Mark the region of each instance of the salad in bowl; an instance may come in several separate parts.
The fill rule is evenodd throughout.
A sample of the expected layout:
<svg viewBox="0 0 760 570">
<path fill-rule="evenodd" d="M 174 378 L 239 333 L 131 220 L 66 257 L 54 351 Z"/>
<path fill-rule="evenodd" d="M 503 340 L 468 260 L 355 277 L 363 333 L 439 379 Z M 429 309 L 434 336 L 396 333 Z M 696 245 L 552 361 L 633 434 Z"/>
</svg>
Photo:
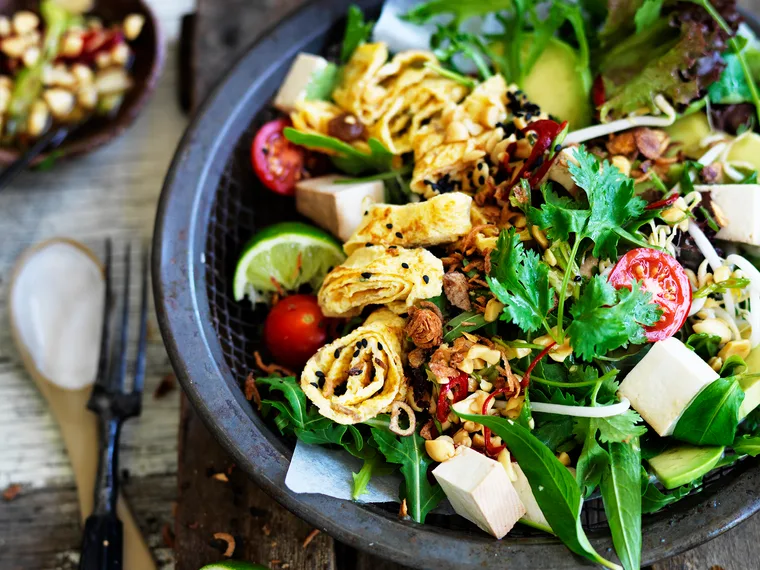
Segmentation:
<svg viewBox="0 0 760 570">
<path fill-rule="evenodd" d="M 399 516 L 421 524 L 442 502 L 498 540 L 522 523 L 555 535 L 573 552 L 607 568 L 640 568 L 641 518 L 700 490 L 704 477 L 760 451 L 760 277 L 755 260 L 760 238 L 760 139 L 758 135 L 760 44 L 730 2 L 521 2 L 435 0 L 424 3 L 389 1 L 375 24 L 352 6 L 341 45 L 331 58 L 299 53 L 272 103 L 280 116 L 260 127 L 251 144 L 251 164 L 264 187 L 292 198 L 299 213 L 310 221 L 275 224 L 254 235 L 239 260 L 233 282 L 237 301 L 269 306 L 261 337 L 268 350 L 256 356 L 257 367 L 244 381 L 245 395 L 278 432 L 301 443 L 342 449 L 362 462 L 353 479 L 353 498 L 359 502 L 375 476 L 400 473 Z M 618 558 L 594 550 L 580 523 L 584 499 L 601 497 Z"/>
</svg>

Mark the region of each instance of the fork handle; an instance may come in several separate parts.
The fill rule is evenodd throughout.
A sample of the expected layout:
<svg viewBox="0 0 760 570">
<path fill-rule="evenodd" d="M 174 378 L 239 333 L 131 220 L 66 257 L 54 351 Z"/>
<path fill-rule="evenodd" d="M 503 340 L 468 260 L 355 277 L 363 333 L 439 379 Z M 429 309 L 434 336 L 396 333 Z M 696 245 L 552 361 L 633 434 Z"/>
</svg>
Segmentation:
<svg viewBox="0 0 760 570">
<path fill-rule="evenodd" d="M 94 514 L 87 518 L 84 531 L 79 570 L 123 570 L 123 529 L 122 524 L 115 513 L 105 513 L 103 514 Z"/>
</svg>

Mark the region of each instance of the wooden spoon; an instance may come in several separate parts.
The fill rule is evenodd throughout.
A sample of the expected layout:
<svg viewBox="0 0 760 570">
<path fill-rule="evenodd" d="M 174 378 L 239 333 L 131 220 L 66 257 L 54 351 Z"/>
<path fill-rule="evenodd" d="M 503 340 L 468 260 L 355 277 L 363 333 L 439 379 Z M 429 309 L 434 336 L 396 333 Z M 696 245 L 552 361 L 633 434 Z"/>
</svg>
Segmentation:
<svg viewBox="0 0 760 570">
<path fill-rule="evenodd" d="M 51 248 L 66 248 L 77 258 L 81 266 L 89 261 L 102 279 L 103 269 L 98 259 L 92 251 L 81 244 L 69 239 L 57 238 L 42 243 L 29 249 L 19 258 L 12 274 L 9 299 L 12 336 L 26 368 L 44 397 L 59 425 L 76 480 L 81 517 L 83 522 L 92 511 L 94 499 L 94 486 L 98 461 L 98 428 L 96 416 L 86 408 L 98 361 L 100 328 L 102 320 L 102 291 L 93 297 L 100 300 L 92 314 L 85 317 L 86 322 L 81 324 L 82 314 L 60 314 L 67 322 L 80 318 L 82 336 L 97 339 L 93 344 L 91 354 L 92 362 L 84 362 L 81 368 L 92 370 L 91 377 L 69 377 L 64 382 L 51 380 L 49 370 L 39 369 L 47 364 L 39 361 L 40 346 L 50 353 L 50 337 L 38 339 L 40 345 L 33 347 L 29 346 L 30 324 L 21 320 L 35 317 L 34 308 L 45 309 L 45 303 L 33 301 L 35 285 L 29 286 L 29 280 L 22 277 L 22 272 L 36 255 L 45 252 L 50 257 Z M 118 513 L 123 523 L 124 535 L 124 570 L 155 570 L 156 566 L 145 541 L 125 501 L 119 496 Z M 58 289 L 62 279 L 70 280 L 72 275 L 48 275 L 49 290 Z M 77 307 L 73 301 L 67 308 Z M 66 250 L 56 249 L 55 253 L 62 253 Z M 39 257 L 35 263 L 43 263 Z"/>
</svg>

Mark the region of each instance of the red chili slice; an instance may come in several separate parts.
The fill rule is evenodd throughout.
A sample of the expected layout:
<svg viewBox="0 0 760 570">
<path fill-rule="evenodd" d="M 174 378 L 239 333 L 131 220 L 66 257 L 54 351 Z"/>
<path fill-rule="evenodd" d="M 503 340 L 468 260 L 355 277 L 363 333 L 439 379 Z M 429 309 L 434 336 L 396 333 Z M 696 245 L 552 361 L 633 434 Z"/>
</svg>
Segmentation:
<svg viewBox="0 0 760 570">
<path fill-rule="evenodd" d="M 677 201 L 680 196 L 677 192 L 671 196 L 665 199 L 653 202 L 649 204 L 644 208 L 647 210 L 651 210 L 664 208 L 668 207 L 672 205 Z"/>
<path fill-rule="evenodd" d="M 654 302 L 660 305 L 663 313 L 659 321 L 651 327 L 645 327 L 647 339 L 651 342 L 662 340 L 673 336 L 683 325 L 688 315 L 692 300 L 691 285 L 684 269 L 673 256 L 657 250 L 646 248 L 637 248 L 626 253 L 617 263 L 608 277 L 608 281 L 617 288 L 623 287 L 631 289 L 634 279 L 642 282 L 644 289 L 652 294 Z"/>
<path fill-rule="evenodd" d="M 606 101 L 606 92 L 604 82 L 602 76 L 598 75 L 593 82 L 591 94 L 593 103 L 596 108 L 603 106 Z"/>
<path fill-rule="evenodd" d="M 517 184 L 522 178 L 527 178 L 531 187 L 536 186 L 544 177 L 556 159 L 559 153 L 557 153 L 537 167 L 533 173 L 528 178 L 528 173 L 532 171 L 540 158 L 543 157 L 544 153 L 551 148 L 552 143 L 563 129 L 567 126 L 567 120 L 560 124 L 554 121 L 546 119 L 547 120 L 539 120 L 529 124 L 522 130 L 523 135 L 529 132 L 536 132 L 537 138 L 531 150 L 531 154 L 524 163 L 517 176 L 514 180 Z"/>
<path fill-rule="evenodd" d="M 457 376 L 450 378 L 448 384 L 441 385 L 437 404 L 436 415 L 439 422 L 443 423 L 447 421 L 452 403 L 456 403 L 462 400 L 467 396 L 469 376 L 466 372 L 462 372 Z M 450 391 L 453 398 L 449 399 L 447 395 Z"/>
</svg>

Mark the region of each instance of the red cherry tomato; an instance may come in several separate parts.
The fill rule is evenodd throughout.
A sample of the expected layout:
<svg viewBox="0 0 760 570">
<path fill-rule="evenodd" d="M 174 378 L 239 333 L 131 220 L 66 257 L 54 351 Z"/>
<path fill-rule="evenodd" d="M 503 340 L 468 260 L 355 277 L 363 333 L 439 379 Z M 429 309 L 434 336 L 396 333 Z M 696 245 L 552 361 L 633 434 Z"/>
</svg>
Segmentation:
<svg viewBox="0 0 760 570">
<path fill-rule="evenodd" d="M 326 318 L 319 307 L 316 296 L 299 294 L 286 297 L 279 301 L 271 310 L 266 319 L 264 329 L 264 337 L 267 346 L 277 362 L 286 366 L 297 369 L 302 367 L 319 349 L 327 343 L 332 319 Z"/>
<path fill-rule="evenodd" d="M 295 183 L 302 178 L 305 156 L 305 150 L 289 142 L 285 137 L 283 133 L 284 128 L 291 126 L 289 120 L 283 118 L 266 123 L 260 128 L 253 141 L 251 152 L 252 165 L 261 182 L 270 189 L 280 194 L 291 195 L 295 194 Z"/>
<path fill-rule="evenodd" d="M 631 289 L 633 279 L 642 281 L 645 289 L 653 295 L 653 299 L 663 310 L 662 318 L 654 325 L 646 328 L 647 339 L 651 342 L 665 339 L 674 335 L 683 325 L 691 308 L 692 296 L 690 283 L 684 269 L 675 258 L 668 254 L 657 250 L 646 248 L 639 248 L 630 251 L 620 258 L 607 279 L 617 288 L 624 287 Z"/>
</svg>

